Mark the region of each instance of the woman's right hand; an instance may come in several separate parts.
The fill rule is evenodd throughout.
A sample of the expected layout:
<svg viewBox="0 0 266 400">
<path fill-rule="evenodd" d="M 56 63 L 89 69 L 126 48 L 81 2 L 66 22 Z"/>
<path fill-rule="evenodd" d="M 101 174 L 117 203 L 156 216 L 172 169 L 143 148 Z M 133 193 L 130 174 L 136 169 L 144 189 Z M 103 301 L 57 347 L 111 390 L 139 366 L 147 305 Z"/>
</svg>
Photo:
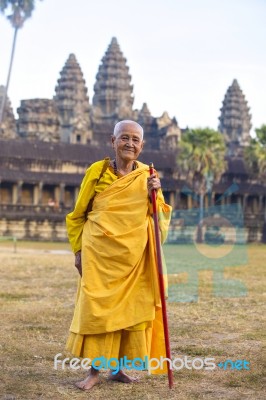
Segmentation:
<svg viewBox="0 0 266 400">
<path fill-rule="evenodd" d="M 80 275 L 81 277 L 82 275 L 82 270 L 81 255 L 81 251 L 79 251 L 75 253 L 75 267 L 77 268 Z"/>
</svg>

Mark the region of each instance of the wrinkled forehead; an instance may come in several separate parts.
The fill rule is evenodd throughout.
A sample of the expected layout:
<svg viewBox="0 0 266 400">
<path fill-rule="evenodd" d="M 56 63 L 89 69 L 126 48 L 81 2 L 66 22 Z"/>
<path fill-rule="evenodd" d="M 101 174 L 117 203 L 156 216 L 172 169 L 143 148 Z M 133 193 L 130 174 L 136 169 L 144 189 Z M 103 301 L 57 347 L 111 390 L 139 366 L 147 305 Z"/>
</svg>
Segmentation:
<svg viewBox="0 0 266 400">
<path fill-rule="evenodd" d="M 134 123 L 126 122 L 122 122 L 124 123 L 121 123 L 115 133 L 116 138 L 117 137 L 119 137 L 123 134 L 128 134 L 131 136 L 136 136 L 140 138 L 142 141 L 143 137 L 143 131 L 139 125 Z"/>
</svg>

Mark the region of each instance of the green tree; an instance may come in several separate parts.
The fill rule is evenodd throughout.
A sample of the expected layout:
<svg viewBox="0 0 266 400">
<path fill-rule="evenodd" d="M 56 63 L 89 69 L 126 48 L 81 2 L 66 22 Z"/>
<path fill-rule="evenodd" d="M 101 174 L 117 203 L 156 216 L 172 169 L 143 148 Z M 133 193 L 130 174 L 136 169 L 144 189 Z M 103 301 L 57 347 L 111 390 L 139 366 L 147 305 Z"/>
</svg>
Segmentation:
<svg viewBox="0 0 266 400">
<path fill-rule="evenodd" d="M 250 144 L 245 150 L 245 159 L 251 174 L 257 176 L 261 181 L 266 182 L 266 125 L 262 125 L 261 128 L 255 129 L 256 134 L 255 138 L 251 140 Z"/>
<path fill-rule="evenodd" d="M 0 0 L 0 12 L 5 15 L 11 24 L 14 29 L 12 48 L 7 79 L 4 93 L 0 107 L 0 125 L 3 119 L 3 116 L 9 85 L 12 68 L 18 30 L 22 27 L 26 19 L 30 17 L 34 8 L 35 4 L 35 0 Z"/>
<path fill-rule="evenodd" d="M 266 125 L 262 125 L 261 128 L 255 129 L 256 134 L 255 138 L 251 140 L 250 144 L 245 150 L 244 155 L 246 163 L 248 167 L 249 171 L 253 177 L 255 177 L 260 180 L 262 184 L 266 184 Z M 266 210 L 265 208 L 264 217 L 264 222 L 262 240 L 263 243 L 266 243 Z"/>
<path fill-rule="evenodd" d="M 200 215 L 198 229 L 198 242 L 202 242 L 202 229 L 201 222 L 203 218 L 203 200 L 206 193 L 211 193 L 213 182 L 218 181 L 225 170 L 227 165 L 225 159 L 225 153 L 226 149 L 223 137 L 221 133 L 209 128 L 199 129 L 195 129 L 189 130 L 183 134 L 179 146 L 179 150 L 177 159 L 177 163 L 186 175 L 186 181 L 192 186 L 194 193 L 199 194 L 200 204 Z"/>
</svg>

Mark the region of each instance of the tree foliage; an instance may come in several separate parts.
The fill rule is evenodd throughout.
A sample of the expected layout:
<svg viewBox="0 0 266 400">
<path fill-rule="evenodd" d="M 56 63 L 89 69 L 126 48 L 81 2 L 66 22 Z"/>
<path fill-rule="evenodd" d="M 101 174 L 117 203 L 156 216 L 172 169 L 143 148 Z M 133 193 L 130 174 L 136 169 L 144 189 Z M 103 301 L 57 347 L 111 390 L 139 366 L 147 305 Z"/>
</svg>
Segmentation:
<svg viewBox="0 0 266 400">
<path fill-rule="evenodd" d="M 5 15 L 6 15 L 11 24 L 13 28 L 18 29 L 22 27 L 25 20 L 31 16 L 33 9 L 34 11 L 35 1 L 33 0 L 0 0 L 0 11 Z"/>
<path fill-rule="evenodd" d="M 194 191 L 198 187 L 197 191 L 206 192 L 206 185 L 210 176 L 214 180 L 218 180 L 226 169 L 225 154 L 225 146 L 224 139 L 221 133 L 209 128 L 199 129 L 193 129 L 183 133 L 179 147 L 179 152 L 177 162 L 180 167 L 187 175 L 188 182 L 193 184 Z"/>
<path fill-rule="evenodd" d="M 250 144 L 245 150 L 244 156 L 245 156 L 246 163 L 248 167 L 251 174 L 257 176 L 260 180 L 266 181 L 266 125 L 262 125 L 261 128 L 255 129 L 256 134 L 255 138 L 251 140 Z"/>
<path fill-rule="evenodd" d="M 9 65 L 6 84 L 5 89 L 2 100 L 0 104 L 0 127 L 3 120 L 3 117 L 6 104 L 6 100 L 7 96 L 13 63 L 14 56 L 17 36 L 18 31 L 23 25 L 26 19 L 30 17 L 34 8 L 35 4 L 35 0 L 0 0 L 0 12 L 5 15 L 6 15 L 7 19 L 11 22 L 12 27 L 14 28 L 14 32 L 12 48 Z"/>
</svg>

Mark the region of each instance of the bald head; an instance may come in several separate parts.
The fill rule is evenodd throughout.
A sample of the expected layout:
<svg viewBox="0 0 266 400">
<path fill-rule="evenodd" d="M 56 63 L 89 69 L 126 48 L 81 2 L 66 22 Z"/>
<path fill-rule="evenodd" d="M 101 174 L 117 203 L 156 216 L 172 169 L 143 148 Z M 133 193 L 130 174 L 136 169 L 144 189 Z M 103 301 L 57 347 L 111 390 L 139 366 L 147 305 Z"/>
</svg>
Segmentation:
<svg viewBox="0 0 266 400">
<path fill-rule="evenodd" d="M 141 125 L 134 121 L 130 120 L 122 120 L 115 125 L 113 135 L 116 137 L 118 137 L 119 133 L 127 128 L 131 128 L 132 130 L 132 127 L 141 134 L 141 140 L 143 140 L 144 133 L 142 128 Z"/>
</svg>

